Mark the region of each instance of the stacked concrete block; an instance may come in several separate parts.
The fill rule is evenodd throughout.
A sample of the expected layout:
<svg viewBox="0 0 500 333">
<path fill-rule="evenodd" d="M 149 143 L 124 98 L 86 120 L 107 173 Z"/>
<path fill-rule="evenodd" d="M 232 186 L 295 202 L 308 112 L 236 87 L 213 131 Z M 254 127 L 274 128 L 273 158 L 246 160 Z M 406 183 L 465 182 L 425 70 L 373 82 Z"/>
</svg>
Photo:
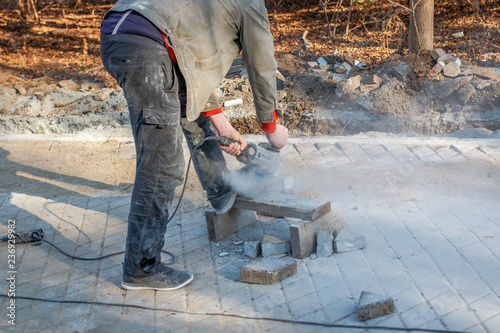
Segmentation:
<svg viewBox="0 0 500 333">
<path fill-rule="evenodd" d="M 251 262 L 240 269 L 240 281 L 249 283 L 269 285 L 274 284 L 290 276 L 294 275 L 297 271 L 297 264 L 295 260 L 288 258 L 281 259 L 269 258 L 262 258 Z"/>
<path fill-rule="evenodd" d="M 432 69 L 432 71 L 436 73 L 437 74 L 441 72 L 446 65 L 444 62 L 440 61 L 436 63 Z"/>
<path fill-rule="evenodd" d="M 357 312 L 359 321 L 364 321 L 375 318 L 391 314 L 395 312 L 394 300 L 390 298 L 372 293 L 363 291 L 360 297 Z"/>
<path fill-rule="evenodd" d="M 366 247 L 365 237 L 361 235 L 357 234 L 343 228 L 335 238 L 334 243 L 334 250 L 336 253 L 340 253 L 352 251 L 362 249 Z"/>
<path fill-rule="evenodd" d="M 291 249 L 291 245 L 289 240 L 284 239 L 280 238 L 270 235 L 265 235 L 261 245 L 262 251 L 262 257 L 266 257 L 284 254 L 288 254 Z"/>
</svg>

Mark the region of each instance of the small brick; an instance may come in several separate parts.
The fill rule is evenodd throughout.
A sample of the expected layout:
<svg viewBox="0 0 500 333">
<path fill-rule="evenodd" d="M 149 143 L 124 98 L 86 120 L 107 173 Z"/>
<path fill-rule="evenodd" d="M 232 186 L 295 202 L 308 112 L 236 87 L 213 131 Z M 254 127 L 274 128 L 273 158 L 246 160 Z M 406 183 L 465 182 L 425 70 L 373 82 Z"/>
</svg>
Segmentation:
<svg viewBox="0 0 500 333">
<path fill-rule="evenodd" d="M 440 73 L 446 65 L 444 62 L 437 62 L 437 64 L 431 69 L 436 73 Z"/>
<path fill-rule="evenodd" d="M 274 284 L 290 276 L 294 275 L 297 271 L 297 264 L 295 260 L 287 258 L 285 259 L 263 258 L 251 262 L 240 269 L 240 281 L 249 283 L 269 285 Z"/>
<path fill-rule="evenodd" d="M 334 236 L 332 231 L 330 230 L 324 230 L 322 231 L 318 231 L 317 236 L 317 249 L 316 253 L 318 257 L 327 257 L 332 255 L 333 253 L 333 244 Z"/>
<path fill-rule="evenodd" d="M 365 238 L 364 236 L 353 233 L 351 231 L 343 229 L 339 233 L 336 237 L 334 241 L 334 249 L 336 253 L 340 253 L 352 251 L 362 249 L 366 247 Z"/>
<path fill-rule="evenodd" d="M 258 257 L 261 252 L 261 242 L 259 241 L 245 241 L 244 244 L 244 254 L 249 257 L 251 258 L 255 258 Z"/>
<path fill-rule="evenodd" d="M 395 312 L 394 300 L 390 298 L 372 293 L 364 291 L 361 294 L 359 301 L 357 313 L 358 313 L 358 318 L 360 321 L 364 321 L 375 318 L 391 314 Z"/>
<path fill-rule="evenodd" d="M 269 235 L 265 235 L 261 245 L 262 249 L 262 256 L 265 257 L 287 253 L 289 253 L 291 248 L 290 241 L 273 236 Z"/>
<path fill-rule="evenodd" d="M 431 51 L 431 53 L 430 53 L 433 59 L 436 60 L 445 55 L 446 55 L 446 53 L 442 48 L 438 48 Z"/>
</svg>

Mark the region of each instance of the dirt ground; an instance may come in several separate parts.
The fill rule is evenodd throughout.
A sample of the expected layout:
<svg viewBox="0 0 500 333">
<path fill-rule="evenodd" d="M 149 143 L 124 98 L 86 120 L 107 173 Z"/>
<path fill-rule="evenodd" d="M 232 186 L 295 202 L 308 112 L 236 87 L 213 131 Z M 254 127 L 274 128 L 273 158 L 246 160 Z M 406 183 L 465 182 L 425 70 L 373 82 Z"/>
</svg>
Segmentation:
<svg viewBox="0 0 500 333">
<path fill-rule="evenodd" d="M 369 5 L 359 1 L 354 7 L 347 27 L 348 7 L 327 7 L 329 18 L 339 14 L 335 37 L 329 38 L 325 16 L 317 1 L 310 0 L 299 3 L 291 1 L 267 1 L 279 70 L 283 77 L 278 83 L 280 109 L 283 114 L 281 121 L 296 135 L 341 135 L 372 131 L 399 133 L 409 131 L 421 134 L 441 134 L 469 128 L 483 127 L 493 131 L 500 129 L 500 82 L 475 75 L 470 82 L 464 83 L 457 78 L 451 79 L 432 72 L 434 62 L 426 52 L 416 56 L 406 52 L 408 13 L 400 6 L 383 1 Z M 126 104 L 119 88 L 101 66 L 99 54 L 99 28 L 101 19 L 114 1 L 94 0 L 79 8 L 52 2 L 41 10 L 39 23 L 31 17 L 21 19 L 12 1 L 0 4 L 0 99 L 0 134 L 44 133 L 61 134 L 95 130 L 111 132 L 129 126 Z M 464 66 L 500 69 L 500 49 L 499 8 L 495 1 L 483 0 L 457 4 L 451 0 L 436 3 L 435 26 L 435 46 L 460 59 Z M 366 65 L 352 70 L 349 77 L 360 75 L 362 82 L 375 74 L 384 79 L 379 88 L 368 92 L 357 89 L 351 94 L 338 96 L 338 82 L 311 74 L 307 64 L 322 57 L 332 66 L 349 58 L 355 59 Z M 242 98 L 244 103 L 224 111 L 241 133 L 260 134 L 259 125 L 255 119 L 251 91 L 244 75 L 236 73 L 227 77 L 220 85 L 220 101 Z M 401 64 L 410 65 L 410 72 L 403 77 L 396 77 L 392 69 Z M 309 48 L 298 53 L 299 39 L 307 29 Z M 453 38 L 452 33 L 464 31 L 464 38 Z"/>
</svg>

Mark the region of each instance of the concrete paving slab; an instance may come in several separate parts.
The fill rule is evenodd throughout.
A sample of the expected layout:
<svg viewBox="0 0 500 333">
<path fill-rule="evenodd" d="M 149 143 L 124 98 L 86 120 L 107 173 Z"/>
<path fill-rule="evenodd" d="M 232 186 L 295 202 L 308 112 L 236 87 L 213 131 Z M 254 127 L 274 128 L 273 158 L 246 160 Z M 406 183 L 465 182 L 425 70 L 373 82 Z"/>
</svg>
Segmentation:
<svg viewBox="0 0 500 333">
<path fill-rule="evenodd" d="M 209 243 L 203 214 L 205 203 L 195 176 L 186 193 L 186 204 L 168 229 L 165 249 L 174 251 L 178 258 L 173 267 L 192 270 L 197 274 L 191 286 L 173 292 L 126 292 L 119 287 L 122 256 L 100 262 L 81 262 L 65 258 L 47 245 L 17 245 L 17 295 L 40 295 L 56 299 L 102 301 L 153 306 L 170 309 L 221 312 L 358 325 L 355 301 L 363 289 L 393 297 L 396 303 L 396 315 L 370 320 L 369 325 L 399 326 L 495 333 L 500 321 L 500 253 L 500 212 L 497 205 L 500 200 L 500 140 L 423 137 L 379 137 L 357 136 L 293 138 L 283 153 L 284 169 L 295 178 L 294 194 L 324 199 L 343 206 L 345 228 L 366 236 L 366 249 L 316 259 L 309 257 L 297 261 L 297 274 L 273 285 L 246 285 L 238 280 L 239 268 L 250 261 L 232 242 L 261 240 L 274 219 L 260 216 L 256 223 L 231 235 L 227 242 Z M 2 216 L 15 220 L 19 228 L 43 228 L 49 238 L 71 253 L 93 255 L 123 246 L 131 187 L 110 188 L 104 179 L 86 178 L 80 174 L 59 174 L 58 170 L 71 170 L 60 164 L 54 169 L 45 164 L 33 177 L 23 170 L 24 182 L 0 192 Z M 308 326 L 258 320 L 192 315 L 179 313 L 79 304 L 62 304 L 17 299 L 17 330 L 43 329 L 49 331 L 95 331 L 105 327 L 110 331 L 161 330 L 167 326 L 179 331 L 207 330 L 236 331 L 314 331 Z M 8 152 L 6 159 L 0 161 L 0 165 L 32 165 L 20 152 L 33 141 L 16 140 L 0 141 L 0 147 Z M 56 148 L 63 153 L 78 144 L 80 139 L 60 137 L 38 138 L 40 149 L 53 143 L 64 142 Z M 0 329 L 7 329 L 5 301 L 10 299 L 3 296 L 0 311 Z M 105 144 L 105 139 L 84 145 L 95 153 Z M 131 154 L 116 147 L 119 156 L 128 161 Z M 7 221 L 1 220 L 0 233 L 7 233 Z M 6 257 L 0 263 L 0 270 L 7 272 Z M 226 257 L 218 257 L 221 247 L 230 254 Z M 258 142 L 262 138 L 252 137 L 249 141 Z M 357 332 L 377 332 L 368 328 Z"/>
</svg>

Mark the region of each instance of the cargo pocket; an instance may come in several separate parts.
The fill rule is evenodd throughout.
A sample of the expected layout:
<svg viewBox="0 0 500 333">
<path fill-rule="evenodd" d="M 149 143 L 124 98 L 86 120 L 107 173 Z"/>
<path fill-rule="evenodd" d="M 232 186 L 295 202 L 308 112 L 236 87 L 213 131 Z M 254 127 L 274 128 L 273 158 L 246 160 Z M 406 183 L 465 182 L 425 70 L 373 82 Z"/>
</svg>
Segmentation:
<svg viewBox="0 0 500 333">
<path fill-rule="evenodd" d="M 142 114 L 143 120 L 145 124 L 162 126 L 171 125 L 176 125 L 180 124 L 180 109 L 178 108 L 167 109 L 149 108 L 143 107 Z"/>
</svg>

